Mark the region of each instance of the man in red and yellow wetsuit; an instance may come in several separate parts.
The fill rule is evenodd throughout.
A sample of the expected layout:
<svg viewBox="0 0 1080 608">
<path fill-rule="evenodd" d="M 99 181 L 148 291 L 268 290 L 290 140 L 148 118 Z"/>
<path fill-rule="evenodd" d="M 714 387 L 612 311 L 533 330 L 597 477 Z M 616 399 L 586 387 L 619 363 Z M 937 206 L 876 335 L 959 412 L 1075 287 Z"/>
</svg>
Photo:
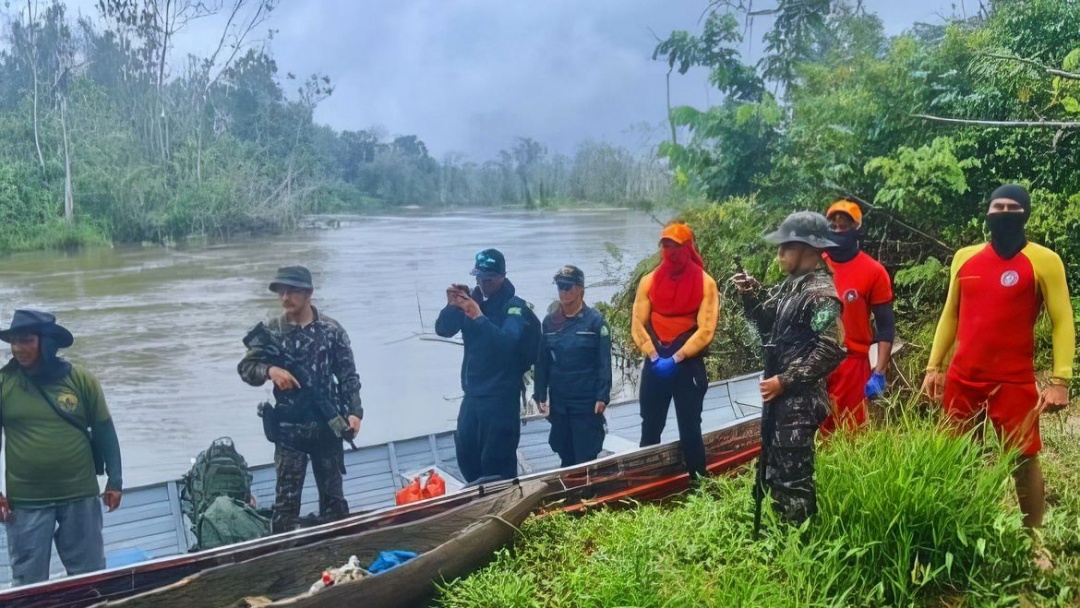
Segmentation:
<svg viewBox="0 0 1080 608">
<path fill-rule="evenodd" d="M 991 235 L 991 242 L 961 249 L 953 258 L 948 296 L 936 332 L 923 389 L 932 399 L 940 400 L 951 418 L 969 425 L 983 411 L 998 432 L 1023 455 L 1014 476 L 1025 526 L 1040 527 L 1045 510 L 1043 479 L 1037 456 L 1040 450 L 1039 415 L 1044 411 L 1057 411 L 1067 406 L 1075 346 L 1073 316 L 1063 263 L 1055 252 L 1025 240 L 1024 226 L 1030 214 L 1030 197 L 1021 186 L 1005 185 L 991 194 L 987 222 Z M 1053 369 L 1050 385 L 1039 394 L 1036 388 L 1034 366 L 1034 324 L 1044 305 L 1052 323 Z M 946 375 L 941 371 L 947 353 L 955 343 L 956 349 Z"/>
<path fill-rule="evenodd" d="M 847 357 L 828 378 L 827 386 L 833 409 L 818 431 L 825 436 L 840 428 L 854 429 L 867 423 L 867 399 L 877 397 L 886 389 L 886 377 L 895 331 L 893 308 L 893 292 L 890 278 L 883 265 L 859 248 L 859 232 L 863 215 L 857 202 L 842 199 L 829 207 L 826 216 L 830 222 L 831 238 L 839 246 L 828 250 L 824 257 L 832 273 L 838 296 L 843 304 L 842 320 Z M 876 341 L 878 355 L 876 365 L 871 371 L 869 352 Z"/>
<path fill-rule="evenodd" d="M 703 401 L 708 385 L 703 355 L 712 340 L 717 325 L 719 302 L 716 282 L 704 269 L 702 259 L 694 247 L 692 231 L 687 225 L 675 223 L 666 227 L 661 234 L 661 262 L 657 268 L 643 277 L 638 285 L 632 315 L 632 338 L 646 357 L 642 372 L 639 398 L 642 418 L 641 447 L 660 443 L 670 403 L 674 400 L 682 452 L 692 481 L 706 475 L 706 461 L 701 429 Z"/>
</svg>

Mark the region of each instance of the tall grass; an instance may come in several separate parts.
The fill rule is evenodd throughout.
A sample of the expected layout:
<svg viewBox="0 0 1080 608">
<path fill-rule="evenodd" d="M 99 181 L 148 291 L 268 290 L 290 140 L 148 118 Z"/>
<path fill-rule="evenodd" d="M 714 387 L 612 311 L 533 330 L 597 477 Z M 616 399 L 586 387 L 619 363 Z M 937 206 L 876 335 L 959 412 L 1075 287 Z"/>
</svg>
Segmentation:
<svg viewBox="0 0 1080 608">
<path fill-rule="evenodd" d="M 99 223 L 91 221 L 81 221 L 71 225 L 58 217 L 42 224 L 13 224 L 5 226 L 0 233 L 0 254 L 46 249 L 76 249 L 83 246 L 102 245 L 110 244 L 106 228 Z"/>
<path fill-rule="evenodd" d="M 784 527 L 773 516 L 763 539 L 751 539 L 751 475 L 713 479 L 703 491 L 668 506 L 640 505 L 633 509 L 600 510 L 580 518 L 559 514 L 528 521 L 514 546 L 499 553 L 492 564 L 472 577 L 447 584 L 439 603 L 445 607 L 516 606 L 704 606 L 747 607 L 976 605 L 980 606 L 1015 605 L 1033 578 L 1031 541 L 1012 496 L 1012 458 L 998 450 L 940 430 L 933 421 L 906 415 L 895 426 L 832 439 L 820 452 L 818 462 L 819 516 L 799 530 Z"/>
</svg>

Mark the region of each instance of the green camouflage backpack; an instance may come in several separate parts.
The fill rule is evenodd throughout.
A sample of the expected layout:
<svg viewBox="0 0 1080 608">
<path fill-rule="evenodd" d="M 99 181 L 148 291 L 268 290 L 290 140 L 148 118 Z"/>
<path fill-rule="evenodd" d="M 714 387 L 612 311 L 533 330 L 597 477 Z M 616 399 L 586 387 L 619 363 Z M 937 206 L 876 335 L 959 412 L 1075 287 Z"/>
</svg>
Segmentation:
<svg viewBox="0 0 1080 608">
<path fill-rule="evenodd" d="M 205 550 L 262 537 L 270 534 L 270 520 L 262 516 L 249 504 L 228 496 L 222 495 L 215 498 L 207 508 L 199 517 L 193 529 L 198 540 L 196 550 Z"/>
<path fill-rule="evenodd" d="M 212 506 L 219 497 L 223 497 L 234 500 L 245 506 L 250 505 L 251 495 L 250 489 L 252 478 L 245 460 L 236 450 L 231 438 L 223 437 L 214 441 L 208 449 L 200 453 L 189 472 L 180 479 L 180 499 L 182 511 L 192 523 L 192 530 L 197 540 L 197 547 L 201 549 L 209 548 L 201 536 L 202 530 L 207 528 L 206 518 Z M 212 525 L 220 530 L 226 522 L 217 522 Z M 219 537 L 231 536 L 222 530 L 215 534 Z M 221 508 L 214 512 L 220 512 Z"/>
</svg>

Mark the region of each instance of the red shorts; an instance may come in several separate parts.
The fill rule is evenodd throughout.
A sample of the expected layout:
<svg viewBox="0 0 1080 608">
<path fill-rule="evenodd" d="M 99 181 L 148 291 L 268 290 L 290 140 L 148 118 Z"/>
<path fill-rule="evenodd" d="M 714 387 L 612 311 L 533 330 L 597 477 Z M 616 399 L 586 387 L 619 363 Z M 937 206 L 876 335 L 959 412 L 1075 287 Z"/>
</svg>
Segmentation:
<svg viewBox="0 0 1080 608">
<path fill-rule="evenodd" d="M 951 419 L 969 424 L 985 411 L 996 432 L 1007 441 L 1009 445 L 1018 448 L 1025 457 L 1038 454 L 1042 447 L 1039 429 L 1039 421 L 1034 412 L 1040 398 L 1034 379 L 1028 383 L 973 382 L 948 374 L 946 380 L 944 392 L 943 407 Z"/>
<path fill-rule="evenodd" d="M 864 353 L 850 353 L 827 379 L 827 388 L 832 404 L 831 413 L 818 430 L 824 438 L 839 428 L 854 430 L 867 422 L 867 412 L 865 390 L 866 385 L 871 376 L 871 371 L 868 355 Z"/>
</svg>

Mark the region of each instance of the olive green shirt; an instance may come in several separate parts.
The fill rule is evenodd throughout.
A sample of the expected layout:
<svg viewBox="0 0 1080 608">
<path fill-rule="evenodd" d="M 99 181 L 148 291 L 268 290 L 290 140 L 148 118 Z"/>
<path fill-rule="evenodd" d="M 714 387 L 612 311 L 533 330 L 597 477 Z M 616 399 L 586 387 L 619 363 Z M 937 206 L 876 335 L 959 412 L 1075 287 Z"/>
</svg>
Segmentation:
<svg viewBox="0 0 1080 608">
<path fill-rule="evenodd" d="M 86 435 L 60 417 L 23 373 L 17 370 L 0 371 L 0 422 L 5 436 L 6 476 L 6 496 L 14 506 L 33 506 L 97 496 L 99 492 L 92 450 Z M 55 403 L 78 420 L 87 423 L 93 414 L 95 423 L 104 423 L 111 419 L 100 384 L 90 373 L 73 365 L 70 373 L 57 383 L 42 386 L 54 399 Z"/>
</svg>

